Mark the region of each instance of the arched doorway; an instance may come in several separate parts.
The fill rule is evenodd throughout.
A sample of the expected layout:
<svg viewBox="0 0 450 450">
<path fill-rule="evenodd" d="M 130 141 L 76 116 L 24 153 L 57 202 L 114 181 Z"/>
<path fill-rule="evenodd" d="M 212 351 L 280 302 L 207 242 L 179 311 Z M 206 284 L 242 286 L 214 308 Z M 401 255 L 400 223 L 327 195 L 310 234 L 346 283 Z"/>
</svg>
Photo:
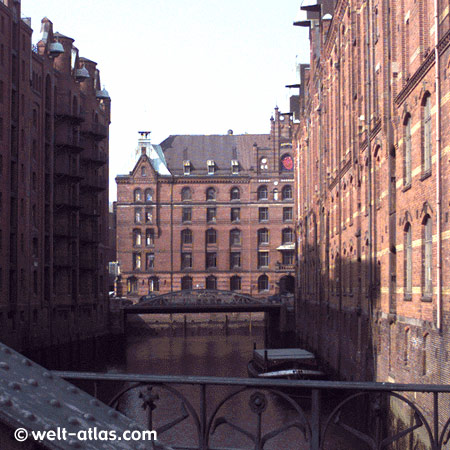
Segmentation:
<svg viewBox="0 0 450 450">
<path fill-rule="evenodd" d="M 281 278 L 279 283 L 280 289 L 280 293 L 283 294 L 290 293 L 294 293 L 295 291 L 295 279 L 294 277 L 290 275 L 286 275 Z"/>
</svg>

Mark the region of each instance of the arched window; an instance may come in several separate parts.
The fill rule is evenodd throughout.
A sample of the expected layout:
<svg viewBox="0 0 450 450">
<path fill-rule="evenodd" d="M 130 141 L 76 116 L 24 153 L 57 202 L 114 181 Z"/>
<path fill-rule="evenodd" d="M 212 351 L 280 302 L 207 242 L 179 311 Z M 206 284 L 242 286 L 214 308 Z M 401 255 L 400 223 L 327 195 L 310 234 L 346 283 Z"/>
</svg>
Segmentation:
<svg viewBox="0 0 450 450">
<path fill-rule="evenodd" d="M 209 228 L 211 229 L 206 230 L 206 241 L 207 245 L 210 244 L 216 244 L 217 240 L 217 234 L 215 229 Z"/>
<path fill-rule="evenodd" d="M 431 172 L 432 152 L 432 137 L 431 135 L 432 131 L 431 108 L 431 97 L 429 93 L 427 93 L 424 98 L 422 103 L 423 109 L 423 121 L 422 125 L 423 133 L 423 150 L 422 154 L 423 162 L 423 171 L 424 175 L 425 175 Z"/>
<path fill-rule="evenodd" d="M 292 243 L 294 242 L 294 233 L 292 229 L 291 228 L 287 228 L 282 230 L 282 242 L 283 244 Z"/>
<path fill-rule="evenodd" d="M 147 167 L 143 166 L 141 168 L 141 176 L 144 177 L 146 176 L 146 168 Z"/>
<path fill-rule="evenodd" d="M 236 275 L 230 278 L 230 290 L 233 291 L 241 290 L 241 277 L 240 277 Z"/>
<path fill-rule="evenodd" d="M 142 200 L 142 192 L 140 188 L 136 188 L 134 191 L 134 201 L 137 202 L 141 202 Z"/>
<path fill-rule="evenodd" d="M 411 226 L 409 222 L 407 222 L 404 229 L 404 293 L 405 299 L 411 299 L 412 293 L 412 250 L 412 231 Z"/>
<path fill-rule="evenodd" d="M 134 229 L 133 232 L 133 245 L 136 246 L 141 246 L 142 242 L 141 230 L 139 229 Z"/>
<path fill-rule="evenodd" d="M 241 231 L 238 229 L 232 229 L 230 232 L 230 246 L 240 246 L 241 244 Z"/>
<path fill-rule="evenodd" d="M 278 199 L 279 193 L 277 188 L 276 187 L 273 191 L 273 200 L 277 201 Z"/>
<path fill-rule="evenodd" d="M 258 245 L 268 245 L 269 243 L 269 230 L 265 228 L 261 229 L 259 229 L 257 233 L 258 233 Z"/>
<path fill-rule="evenodd" d="M 155 276 L 148 278 L 148 291 L 151 292 L 156 292 L 160 290 L 159 285 L 159 278 Z"/>
<path fill-rule="evenodd" d="M 181 231 L 181 240 L 182 244 L 192 244 L 193 238 L 192 231 L 189 229 L 185 229 Z"/>
<path fill-rule="evenodd" d="M 412 179 L 412 164 L 411 131 L 411 116 L 408 114 L 405 119 L 404 124 L 404 182 L 404 186 L 410 186 Z"/>
<path fill-rule="evenodd" d="M 153 190 L 150 188 L 149 188 L 145 190 L 145 201 L 148 202 L 152 202 L 153 200 Z"/>
<path fill-rule="evenodd" d="M 192 196 L 191 193 L 191 189 L 188 187 L 184 187 L 181 191 L 181 200 L 184 201 L 191 200 Z"/>
<path fill-rule="evenodd" d="M 423 295 L 427 297 L 432 297 L 432 222 L 431 217 L 427 215 L 423 222 L 423 254 L 422 258 L 423 262 Z"/>
<path fill-rule="evenodd" d="M 282 190 L 282 200 L 292 200 L 292 186 L 290 185 L 285 185 Z"/>
<path fill-rule="evenodd" d="M 257 199 L 260 200 L 267 200 L 268 198 L 268 191 L 267 186 L 264 185 L 259 187 L 257 191 Z"/>
<path fill-rule="evenodd" d="M 211 289 L 216 290 L 217 288 L 217 279 L 215 276 L 211 275 L 206 278 L 206 289 Z"/>
<path fill-rule="evenodd" d="M 269 280 L 267 276 L 268 275 L 261 275 L 258 279 L 258 290 L 259 292 L 264 291 L 268 291 L 269 289 Z"/>
<path fill-rule="evenodd" d="M 211 187 L 207 189 L 206 194 L 206 200 L 211 201 L 216 199 L 216 192 L 214 188 L 212 187 Z"/>
<path fill-rule="evenodd" d="M 181 289 L 184 290 L 191 290 L 192 288 L 192 278 L 189 276 L 183 276 L 181 280 Z"/>
<path fill-rule="evenodd" d="M 240 191 L 238 187 L 233 187 L 230 191 L 230 200 L 239 200 L 240 198 Z"/>
</svg>

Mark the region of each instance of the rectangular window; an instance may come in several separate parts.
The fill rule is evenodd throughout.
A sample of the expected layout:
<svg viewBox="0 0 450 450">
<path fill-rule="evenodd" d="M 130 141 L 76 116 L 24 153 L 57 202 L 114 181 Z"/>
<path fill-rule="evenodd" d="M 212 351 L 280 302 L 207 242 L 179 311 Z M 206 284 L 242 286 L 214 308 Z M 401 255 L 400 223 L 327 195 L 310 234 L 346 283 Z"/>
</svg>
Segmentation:
<svg viewBox="0 0 450 450">
<path fill-rule="evenodd" d="M 207 163 L 208 174 L 211 175 L 213 175 L 215 171 L 215 164 L 213 160 L 208 160 Z"/>
<path fill-rule="evenodd" d="M 231 170 L 232 174 L 239 174 L 239 162 L 236 160 L 232 160 L 231 163 Z"/>
<path fill-rule="evenodd" d="M 241 266 L 241 253 L 239 252 L 231 252 L 230 255 L 230 269 L 234 269 L 242 267 Z"/>
<path fill-rule="evenodd" d="M 207 218 L 206 216 L 207 222 L 215 222 L 216 220 L 216 208 L 214 207 L 209 207 L 211 208 L 207 208 Z"/>
<path fill-rule="evenodd" d="M 269 266 L 269 252 L 265 251 L 259 251 L 258 254 L 258 267 L 260 268 Z"/>
<path fill-rule="evenodd" d="M 140 270 L 141 268 L 141 254 L 139 253 L 133 253 L 133 269 L 136 270 Z"/>
<path fill-rule="evenodd" d="M 184 269 L 192 268 L 192 253 L 190 252 L 183 252 L 181 255 L 181 267 L 182 271 Z"/>
<path fill-rule="evenodd" d="M 404 155 L 405 159 L 404 166 L 404 185 L 407 186 L 411 185 L 412 177 L 412 159 L 411 136 L 411 118 L 409 115 L 406 121 L 404 131 L 404 144 L 405 148 Z"/>
<path fill-rule="evenodd" d="M 293 265 L 294 263 L 294 252 L 292 251 L 283 251 L 282 254 L 282 264 L 285 265 Z"/>
<path fill-rule="evenodd" d="M 147 253 L 146 256 L 146 270 L 155 268 L 154 267 L 154 253 Z"/>
<path fill-rule="evenodd" d="M 230 216 L 231 222 L 235 223 L 240 222 L 240 208 L 231 208 L 231 214 Z"/>
<path fill-rule="evenodd" d="M 190 175 L 191 171 L 191 167 L 190 162 L 189 160 L 185 160 L 183 163 L 184 173 L 184 175 Z"/>
<path fill-rule="evenodd" d="M 152 229 L 147 229 L 146 232 L 146 246 L 153 246 L 154 244 L 154 230 Z"/>
<path fill-rule="evenodd" d="M 192 214 L 192 208 L 188 207 L 184 207 L 182 210 L 182 222 L 191 222 Z"/>
<path fill-rule="evenodd" d="M 206 268 L 216 268 L 216 262 L 217 256 L 216 252 L 207 252 L 206 255 Z"/>
<path fill-rule="evenodd" d="M 432 154 L 432 138 L 431 131 L 432 133 L 431 110 L 431 97 L 428 95 L 425 100 L 423 122 L 423 170 L 424 174 L 428 174 L 431 170 Z"/>
<path fill-rule="evenodd" d="M 268 207 L 260 207 L 258 213 L 259 211 L 259 217 L 258 215 L 259 221 L 260 222 L 267 222 L 269 219 L 269 212 Z"/>
<path fill-rule="evenodd" d="M 293 219 L 293 208 L 291 207 L 284 207 L 283 210 L 283 222 L 291 222 Z"/>
<path fill-rule="evenodd" d="M 135 208 L 135 223 L 141 223 L 142 221 L 142 209 L 140 208 Z"/>
</svg>

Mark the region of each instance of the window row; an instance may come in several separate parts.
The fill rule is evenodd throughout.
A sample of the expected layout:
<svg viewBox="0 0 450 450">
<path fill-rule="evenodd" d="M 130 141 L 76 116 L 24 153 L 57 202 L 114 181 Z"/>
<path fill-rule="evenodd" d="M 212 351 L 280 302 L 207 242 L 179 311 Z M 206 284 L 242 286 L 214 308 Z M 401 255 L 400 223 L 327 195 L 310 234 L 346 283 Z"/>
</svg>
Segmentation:
<svg viewBox="0 0 450 450">
<path fill-rule="evenodd" d="M 190 175 L 192 171 L 194 168 L 190 160 L 184 160 L 183 163 L 183 171 L 184 175 Z M 214 175 L 217 169 L 217 167 L 216 163 L 212 160 L 207 160 L 207 169 L 208 175 Z M 239 174 L 240 169 L 240 165 L 238 160 L 232 160 L 231 163 L 231 173 L 234 174 Z"/>
<path fill-rule="evenodd" d="M 258 210 L 258 222 L 269 222 L 269 207 L 259 207 Z M 212 223 L 216 222 L 217 216 L 217 207 L 209 207 L 206 211 L 206 220 L 208 223 Z M 236 207 L 230 209 L 230 221 L 233 223 L 237 223 L 241 221 L 241 208 Z M 182 207 L 182 222 L 185 223 L 192 222 L 192 207 Z M 283 222 L 293 222 L 293 207 L 283 207 L 283 214 L 282 218 Z"/>
<path fill-rule="evenodd" d="M 148 208 L 142 209 L 144 208 L 135 208 L 134 211 L 134 221 L 136 224 L 143 223 L 153 223 L 153 208 Z"/>
<path fill-rule="evenodd" d="M 148 202 L 152 202 L 153 200 L 154 193 L 152 189 L 151 188 L 145 189 L 144 194 L 143 192 L 140 188 L 136 188 L 134 191 L 134 202 L 144 202 L 142 201 Z"/>
<path fill-rule="evenodd" d="M 293 191 L 291 185 L 285 185 L 281 191 L 281 200 L 293 200 Z M 263 185 L 258 187 L 257 194 L 257 200 L 268 200 L 269 196 L 269 191 L 267 185 Z M 190 187 L 184 187 L 181 191 L 181 201 L 187 201 L 192 200 L 192 192 Z M 241 196 L 240 188 L 236 187 L 232 187 L 230 191 L 230 200 L 240 200 Z M 216 189 L 213 187 L 211 187 L 206 190 L 206 201 L 212 201 L 216 200 Z M 279 192 L 276 187 L 272 192 L 274 201 L 279 199 Z"/>
<path fill-rule="evenodd" d="M 268 268 L 270 263 L 269 251 L 257 251 L 257 262 L 258 268 Z M 193 266 L 193 252 L 181 252 L 181 270 L 191 269 Z M 229 269 L 231 270 L 241 268 L 241 252 L 230 252 L 229 257 Z M 205 254 L 205 268 L 210 269 L 217 268 L 217 252 L 213 252 L 207 251 Z M 289 265 L 293 265 L 295 261 L 295 252 L 292 250 L 282 252 L 282 262 L 277 262 L 277 264 Z"/>
<path fill-rule="evenodd" d="M 234 246 L 241 245 L 242 240 L 241 237 L 241 230 L 237 229 L 232 229 L 229 233 L 229 240 L 230 246 Z M 266 227 L 257 231 L 257 239 L 258 245 L 269 245 L 269 231 Z M 289 244 L 295 242 L 293 229 L 289 228 L 282 229 L 282 244 Z M 206 244 L 217 244 L 217 231 L 212 228 L 205 231 L 205 238 Z M 181 231 L 181 244 L 193 244 L 193 232 L 189 229 L 185 229 Z"/>
<path fill-rule="evenodd" d="M 145 246 L 149 247 L 150 246 L 154 246 L 155 242 L 155 234 L 154 229 L 146 229 L 145 232 Z M 141 230 L 139 229 L 134 229 L 133 232 L 133 246 L 138 247 L 142 246 L 142 241 L 143 235 Z"/>
</svg>

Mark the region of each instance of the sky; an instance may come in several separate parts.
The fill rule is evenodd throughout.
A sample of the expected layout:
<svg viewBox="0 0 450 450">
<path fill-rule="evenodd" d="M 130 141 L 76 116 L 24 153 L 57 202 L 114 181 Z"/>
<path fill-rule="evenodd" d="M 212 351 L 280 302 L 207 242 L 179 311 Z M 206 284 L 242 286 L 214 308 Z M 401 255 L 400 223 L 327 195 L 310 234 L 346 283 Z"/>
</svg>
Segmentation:
<svg viewBox="0 0 450 450">
<path fill-rule="evenodd" d="M 110 132 L 110 202 L 116 199 L 115 175 L 128 173 L 134 166 L 134 151 L 137 145 L 138 130 L 150 130 L 153 144 L 158 144 L 171 134 L 226 134 L 230 128 L 235 134 L 252 133 L 268 133 L 270 129 L 270 118 L 276 105 L 283 113 L 289 109 L 289 96 L 298 92 L 288 89 L 284 85 L 298 83 L 295 67 L 297 63 L 309 63 L 309 46 L 307 29 L 292 25 L 303 0 L 283 0 L 279 2 L 263 0 L 136 0 L 132 2 L 113 0 L 79 0 L 75 2 L 62 2 L 58 0 L 22 0 L 22 17 L 32 17 L 33 42 L 38 41 L 41 19 L 46 16 L 53 22 L 54 30 L 73 38 L 80 55 L 97 62 L 102 84 L 110 94 L 112 109 Z"/>
</svg>

